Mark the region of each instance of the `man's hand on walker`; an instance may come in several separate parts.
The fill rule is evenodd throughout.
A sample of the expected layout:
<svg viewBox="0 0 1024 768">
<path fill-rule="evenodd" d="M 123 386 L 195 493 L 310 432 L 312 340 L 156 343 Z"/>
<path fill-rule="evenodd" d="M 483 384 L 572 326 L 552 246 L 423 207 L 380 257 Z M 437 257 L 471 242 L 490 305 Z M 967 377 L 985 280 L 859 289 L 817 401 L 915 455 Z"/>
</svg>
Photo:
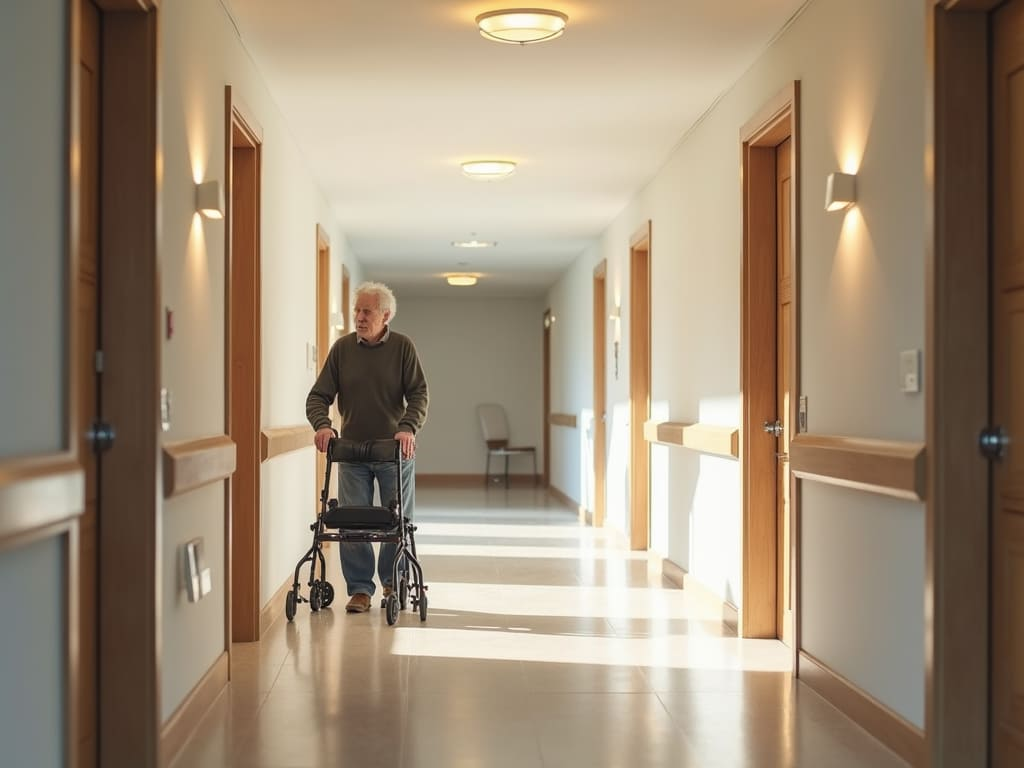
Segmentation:
<svg viewBox="0 0 1024 768">
<path fill-rule="evenodd" d="M 394 439 L 400 443 L 402 452 L 403 459 L 410 459 L 414 457 L 415 453 L 415 445 L 416 439 L 414 434 L 410 432 L 401 431 L 394 434 Z"/>
<path fill-rule="evenodd" d="M 317 430 L 314 437 L 314 444 L 319 452 L 326 453 L 329 441 L 337 436 L 335 432 L 332 428 L 328 427 Z"/>
</svg>

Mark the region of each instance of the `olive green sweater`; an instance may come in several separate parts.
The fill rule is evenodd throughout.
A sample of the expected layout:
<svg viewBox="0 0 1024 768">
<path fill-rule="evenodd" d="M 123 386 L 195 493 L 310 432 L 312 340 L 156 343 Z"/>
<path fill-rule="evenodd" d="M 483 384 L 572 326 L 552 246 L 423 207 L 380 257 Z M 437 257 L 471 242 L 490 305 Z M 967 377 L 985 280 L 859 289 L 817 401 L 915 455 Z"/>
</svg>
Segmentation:
<svg viewBox="0 0 1024 768">
<path fill-rule="evenodd" d="M 355 332 L 343 336 L 334 343 L 320 373 L 307 398 L 306 415 L 314 430 L 330 426 L 329 406 L 337 396 L 342 422 L 340 436 L 352 440 L 390 439 L 398 431 L 418 432 L 426 420 L 428 404 L 428 390 L 425 377 L 412 341 L 405 335 L 389 330 L 383 342 L 376 345 L 359 343 Z"/>
</svg>

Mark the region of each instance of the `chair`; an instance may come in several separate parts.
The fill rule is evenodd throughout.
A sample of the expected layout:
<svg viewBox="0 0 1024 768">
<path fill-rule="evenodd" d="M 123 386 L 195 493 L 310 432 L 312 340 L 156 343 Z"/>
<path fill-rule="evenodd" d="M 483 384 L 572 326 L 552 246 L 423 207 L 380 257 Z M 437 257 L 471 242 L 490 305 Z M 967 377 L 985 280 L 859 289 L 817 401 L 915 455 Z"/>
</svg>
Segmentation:
<svg viewBox="0 0 1024 768">
<path fill-rule="evenodd" d="M 491 479 L 490 466 L 492 457 L 504 457 L 504 487 L 509 488 L 509 457 L 516 455 L 531 455 L 533 463 L 533 475 L 535 484 L 537 477 L 536 450 L 535 446 L 509 446 L 509 429 L 505 409 L 499 404 L 480 404 L 477 409 L 483 437 L 487 446 L 487 459 L 485 473 L 485 484 Z"/>
</svg>

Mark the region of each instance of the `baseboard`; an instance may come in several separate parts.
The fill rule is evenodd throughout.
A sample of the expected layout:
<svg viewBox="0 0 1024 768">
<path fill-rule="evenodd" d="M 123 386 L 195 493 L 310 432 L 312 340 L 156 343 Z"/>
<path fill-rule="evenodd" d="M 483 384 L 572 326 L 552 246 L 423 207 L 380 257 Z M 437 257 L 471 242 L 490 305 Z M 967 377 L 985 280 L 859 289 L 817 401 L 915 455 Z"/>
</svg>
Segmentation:
<svg viewBox="0 0 1024 768">
<path fill-rule="evenodd" d="M 588 511 L 581 505 L 560 489 L 553 485 L 549 485 L 547 490 L 552 497 L 573 511 L 577 513 L 581 521 L 585 519 L 588 523 L 592 522 Z"/>
<path fill-rule="evenodd" d="M 444 474 L 416 473 L 415 482 L 417 488 L 474 488 L 489 487 L 504 488 L 503 475 L 492 475 L 488 484 L 483 474 Z M 509 487 L 531 487 L 540 485 L 540 477 L 530 474 L 509 474 Z"/>
<path fill-rule="evenodd" d="M 260 611 L 259 622 L 259 632 L 261 639 L 276 620 L 284 615 L 284 603 L 287 592 L 292 588 L 294 580 L 294 573 L 287 579 Z"/>
<path fill-rule="evenodd" d="M 797 672 L 799 679 L 896 754 L 914 766 L 925 765 L 926 745 L 923 731 L 878 701 L 820 661 L 804 651 L 799 651 Z"/>
<path fill-rule="evenodd" d="M 665 578 L 688 593 L 709 609 L 721 615 L 723 623 L 734 633 L 738 631 L 738 607 L 724 599 L 708 586 L 691 575 L 682 567 L 665 557 L 662 561 L 662 573 Z"/>
<path fill-rule="evenodd" d="M 229 674 L 229 654 L 224 650 L 177 709 L 167 720 L 161 729 L 160 744 L 161 765 L 169 765 L 185 745 L 213 704 L 228 684 Z"/>
</svg>

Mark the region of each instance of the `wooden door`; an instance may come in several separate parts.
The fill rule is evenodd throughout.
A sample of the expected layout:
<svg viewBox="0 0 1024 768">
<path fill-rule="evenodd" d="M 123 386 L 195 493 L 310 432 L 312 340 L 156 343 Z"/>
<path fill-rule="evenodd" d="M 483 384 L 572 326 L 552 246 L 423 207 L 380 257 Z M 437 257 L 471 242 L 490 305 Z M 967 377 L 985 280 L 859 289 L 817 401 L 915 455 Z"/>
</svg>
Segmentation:
<svg viewBox="0 0 1024 768">
<path fill-rule="evenodd" d="M 992 15 L 992 111 L 993 313 L 993 423 L 1002 426 L 1010 441 L 1005 457 L 993 463 L 992 482 L 992 735 L 993 765 L 998 768 L 1024 765 L 1024 548 L 1024 445 L 1020 441 L 1024 436 L 1024 0 L 1010 0 Z"/>
<path fill-rule="evenodd" d="M 629 472 L 630 494 L 630 549 L 641 551 L 648 549 L 650 533 L 650 447 L 644 435 L 644 424 L 650 417 L 651 379 L 650 260 L 650 221 L 631 238 L 630 251 L 630 464 Z"/>
<path fill-rule="evenodd" d="M 555 320 L 550 309 L 547 309 L 543 315 L 542 356 L 542 401 L 543 421 L 542 425 L 543 445 L 542 485 L 546 488 L 550 482 L 550 421 L 551 407 L 550 384 L 551 332 L 551 327 Z"/>
<path fill-rule="evenodd" d="M 593 281 L 593 400 L 594 418 L 593 441 L 593 477 L 594 489 L 592 526 L 603 527 L 605 517 L 606 451 L 606 365 L 607 345 L 606 326 L 608 317 L 606 291 L 606 262 L 602 261 L 595 271 Z"/>
<path fill-rule="evenodd" d="M 260 446 L 261 395 L 260 264 L 260 135 L 236 110 L 229 108 L 228 129 L 230 133 L 230 249 L 228 261 L 229 395 L 229 433 L 237 448 L 237 468 L 231 480 L 231 639 L 235 642 L 256 641 L 260 634 L 260 477 L 261 469 Z M 230 89 L 226 97 L 231 104 Z"/>
<path fill-rule="evenodd" d="M 79 437 L 78 454 L 85 476 L 85 505 L 79 528 L 79 638 L 78 767 L 88 768 L 97 764 L 97 595 L 98 457 L 85 437 L 91 423 L 98 418 L 97 354 L 99 334 L 98 290 L 100 263 L 99 232 L 99 159 L 101 74 L 100 69 L 100 12 L 91 0 L 79 0 L 80 28 L 79 90 L 80 150 L 79 225 L 76 326 L 78 358 L 78 384 L 75 432 Z"/>
<path fill-rule="evenodd" d="M 793 335 L 794 283 L 792 271 L 792 140 L 787 138 L 775 148 L 776 162 L 776 243 L 777 257 L 776 280 L 776 414 L 782 428 L 777 451 L 778 468 L 776 475 L 776 592 L 776 625 L 779 639 L 792 647 L 792 592 L 790 582 L 790 542 L 791 536 L 789 448 L 792 433 L 791 403 L 793 396 L 792 376 L 793 362 L 791 343 Z"/>
</svg>

